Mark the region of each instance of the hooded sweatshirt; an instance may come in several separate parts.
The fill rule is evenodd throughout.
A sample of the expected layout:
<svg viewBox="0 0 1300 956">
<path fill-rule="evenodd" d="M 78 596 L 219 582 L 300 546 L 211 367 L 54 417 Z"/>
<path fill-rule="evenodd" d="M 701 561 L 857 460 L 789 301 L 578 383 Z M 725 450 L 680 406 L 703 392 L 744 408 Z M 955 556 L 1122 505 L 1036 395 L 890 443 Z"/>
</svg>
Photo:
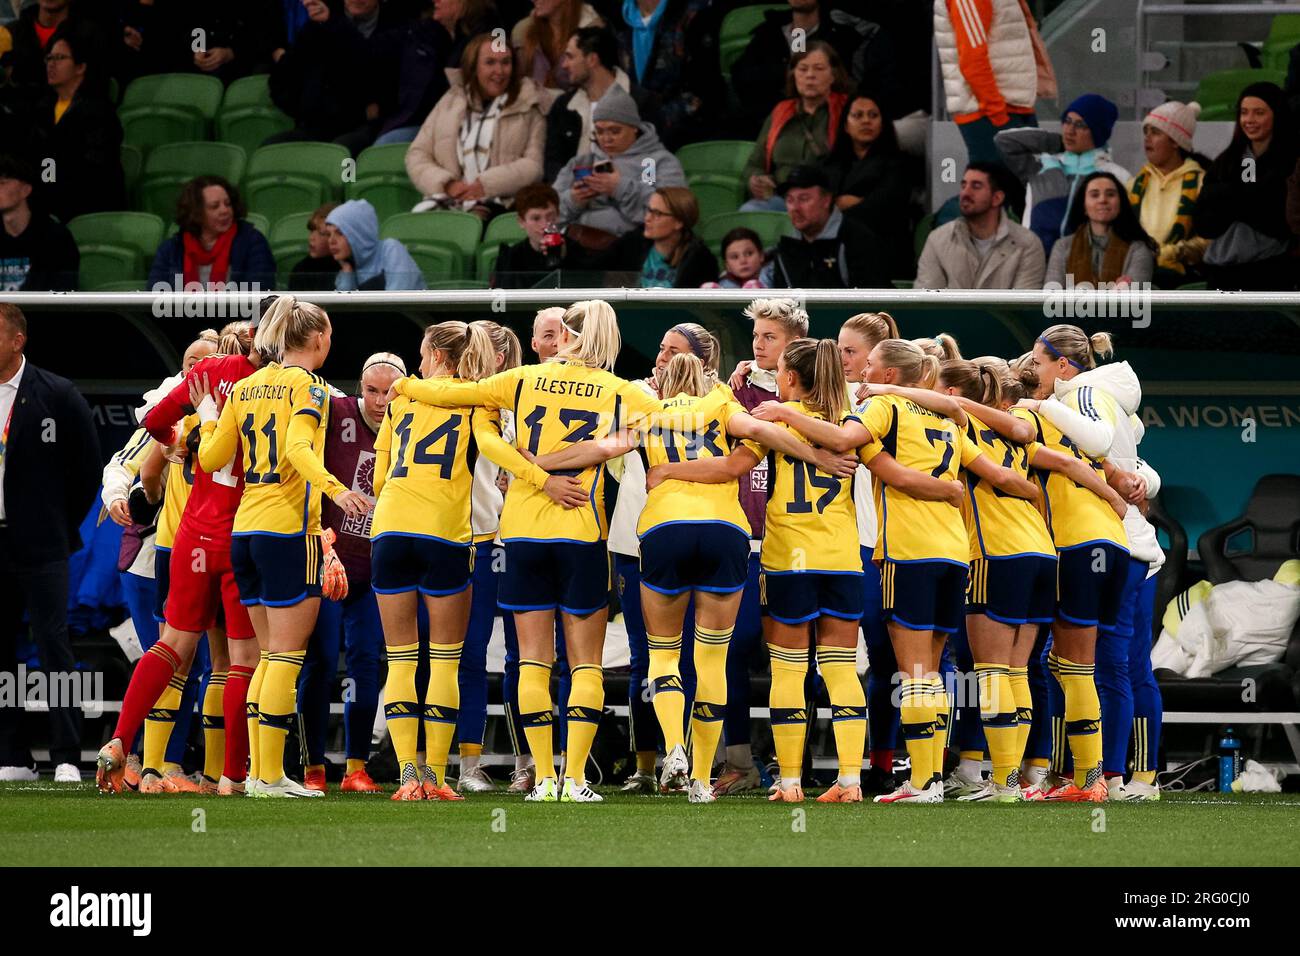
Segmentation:
<svg viewBox="0 0 1300 956">
<path fill-rule="evenodd" d="M 652 124 L 641 122 L 639 135 L 625 153 L 610 157 L 597 146 L 592 152 L 578 154 L 563 167 L 553 185 L 560 197 L 559 219 L 562 225 L 575 223 L 604 230 L 619 236 L 643 226 L 648 199 L 658 187 L 687 186 L 681 164 L 662 144 Z M 584 208 L 574 204 L 571 192 L 575 167 L 592 166 L 606 160 L 612 161 L 621 178 L 614 194 L 596 196 Z"/>
<path fill-rule="evenodd" d="M 1141 403 L 1141 385 L 1128 362 L 1115 362 L 1081 373 L 1069 380 L 1057 379 L 1054 396 L 1040 403 L 1040 414 L 1069 437 L 1088 456 L 1109 458 L 1117 468 L 1138 473 L 1148 482 L 1147 498 L 1155 497 L 1161 485 L 1159 474 L 1138 457 L 1137 448 L 1145 429 L 1136 413 Z M 1129 504 L 1124 523 L 1132 558 L 1150 563 L 1150 575 L 1159 570 L 1165 560 L 1154 529 L 1135 505 Z M 1077 411 L 1060 400 L 1074 390 L 1081 390 L 1078 404 L 1083 411 Z"/>
<path fill-rule="evenodd" d="M 350 200 L 337 207 L 328 215 L 326 222 L 337 227 L 347 239 L 351 247 L 354 272 L 339 271 L 335 280 L 335 291 L 385 291 L 424 290 L 426 286 L 420 268 L 400 241 L 393 239 L 379 239 L 379 226 L 374 207 L 366 200 Z"/>
</svg>

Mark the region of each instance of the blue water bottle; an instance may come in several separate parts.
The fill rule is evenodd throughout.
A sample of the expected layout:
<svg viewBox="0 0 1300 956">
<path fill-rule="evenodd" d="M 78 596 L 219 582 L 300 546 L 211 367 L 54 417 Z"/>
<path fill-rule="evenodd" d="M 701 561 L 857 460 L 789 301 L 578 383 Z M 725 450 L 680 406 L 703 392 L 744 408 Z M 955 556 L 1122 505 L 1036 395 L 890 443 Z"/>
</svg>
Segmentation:
<svg viewBox="0 0 1300 956">
<path fill-rule="evenodd" d="M 1222 793 L 1232 793 L 1232 784 L 1240 774 L 1241 742 L 1235 735 L 1233 729 L 1229 726 L 1219 744 L 1219 781 L 1218 790 Z"/>
</svg>

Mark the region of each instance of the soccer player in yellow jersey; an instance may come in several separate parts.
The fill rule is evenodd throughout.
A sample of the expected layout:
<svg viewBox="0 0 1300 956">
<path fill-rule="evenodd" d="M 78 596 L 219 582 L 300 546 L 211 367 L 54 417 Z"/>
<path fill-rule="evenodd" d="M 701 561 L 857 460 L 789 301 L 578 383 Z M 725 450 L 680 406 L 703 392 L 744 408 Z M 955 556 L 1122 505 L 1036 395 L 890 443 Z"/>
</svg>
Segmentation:
<svg viewBox="0 0 1300 956">
<path fill-rule="evenodd" d="M 966 627 L 974 660 L 981 716 L 993 768 L 991 780 L 958 800 L 1012 802 L 1020 800 L 1019 769 L 1033 711 L 1025 662 L 1040 625 L 1054 620 L 1057 568 L 1055 549 L 1041 512 L 1030 501 L 1007 495 L 973 475 L 968 476 L 969 497 L 964 512 L 970 548 L 970 572 L 966 600 Z M 957 359 L 940 363 L 939 390 L 956 398 L 967 415 L 966 435 L 985 455 L 1027 479 L 1029 467 L 1060 472 L 1106 500 L 1121 515 L 1127 504 L 1096 472 L 1076 458 L 1051 451 L 1035 441 L 1032 425 L 1007 413 L 1000 383 L 1007 364 L 988 360 L 976 362 Z"/>
<path fill-rule="evenodd" d="M 388 677 L 384 692 L 385 713 L 402 777 L 393 800 L 458 800 L 462 797 L 446 784 L 445 771 L 460 704 L 458 670 L 471 610 L 475 551 L 473 522 L 475 469 L 479 453 L 541 489 L 549 476 L 501 439 L 499 411 L 480 407 L 439 408 L 399 395 L 389 403 L 375 446 L 374 486 L 377 499 L 372 522 L 372 586 L 377 595 L 387 651 Z M 426 380 L 453 383 L 487 377 L 496 367 L 496 349 L 485 325 L 450 321 L 430 326 L 421 343 L 421 372 Z M 416 674 L 419 652 L 417 613 L 421 596 L 428 612 L 430 676 L 423 704 L 416 699 Z M 417 737 L 421 719 L 425 729 L 427 765 L 416 766 Z"/>
<path fill-rule="evenodd" d="M 259 322 L 253 347 L 274 359 L 234 385 L 218 418 L 210 394 L 200 401 L 201 432 L 198 463 L 209 472 L 221 468 L 242 445 L 245 486 L 233 524 L 231 558 L 240 597 L 269 656 L 258 696 L 259 721 L 255 797 L 305 797 L 321 795 L 286 777 L 283 767 L 283 746 L 296 712 L 295 688 L 320 601 L 322 552 L 319 495 L 325 493 L 348 514 L 362 515 L 372 507 L 365 497 L 347 488 L 323 467 L 323 453 L 328 411 L 328 385 L 316 372 L 330 351 L 331 325 L 323 309 L 280 295 Z"/>
<path fill-rule="evenodd" d="M 586 503 L 569 509 L 526 480 L 512 482 L 502 510 L 500 534 L 505 547 L 506 570 L 499 590 L 499 606 L 514 612 L 521 653 L 519 708 L 536 767 L 537 782 L 527 798 L 534 801 L 597 802 L 602 798 L 586 785 L 585 769 L 604 701 L 602 659 L 609 585 L 603 467 L 590 467 L 576 475 Z M 512 410 L 516 428 L 516 446 L 538 457 L 574 443 L 607 435 L 619 419 L 631 424 L 661 412 L 660 402 L 633 384 L 610 373 L 621 345 L 615 311 L 603 300 L 577 302 L 564 312 L 561 349 L 554 360 L 505 371 L 476 383 L 398 379 L 396 393 L 439 407 L 486 406 Z M 562 614 L 572 676 L 566 717 L 569 729 L 566 774 L 562 789 L 557 783 L 552 740 L 553 716 L 549 680 L 554 653 L 554 617 Z"/>
</svg>

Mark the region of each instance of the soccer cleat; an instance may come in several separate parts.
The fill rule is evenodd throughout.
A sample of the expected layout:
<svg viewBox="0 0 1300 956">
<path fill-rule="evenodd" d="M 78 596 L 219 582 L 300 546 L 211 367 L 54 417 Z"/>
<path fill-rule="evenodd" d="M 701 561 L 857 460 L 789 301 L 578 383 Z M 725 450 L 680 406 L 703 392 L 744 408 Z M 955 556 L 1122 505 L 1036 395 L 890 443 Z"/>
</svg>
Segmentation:
<svg viewBox="0 0 1300 956">
<path fill-rule="evenodd" d="M 254 776 L 250 775 L 246 780 L 244 786 L 243 795 L 247 797 L 257 797 L 260 789 L 262 785 L 260 780 Z"/>
<path fill-rule="evenodd" d="M 434 800 L 457 801 L 465 799 L 455 792 L 445 781 L 439 783 L 437 776 L 431 767 L 425 765 L 422 769 L 423 781 L 422 785 L 426 800 Z"/>
<path fill-rule="evenodd" d="M 253 793 L 255 797 L 265 799 L 322 797 L 324 794 L 319 791 L 309 789 L 286 776 L 283 776 L 273 783 L 259 781 L 257 790 Z"/>
<path fill-rule="evenodd" d="M 1045 791 L 1042 783 L 1031 783 L 1021 787 L 1021 797 L 1023 801 L 1030 802 L 1041 802 L 1045 800 Z"/>
<path fill-rule="evenodd" d="M 325 793 L 328 789 L 324 767 L 307 769 L 304 775 L 303 785 L 305 788 Z"/>
<path fill-rule="evenodd" d="M 563 786 L 560 796 L 560 802 L 573 803 L 596 803 L 603 802 L 603 798 L 589 787 L 586 783 L 578 784 L 572 777 L 565 777 Z"/>
<path fill-rule="evenodd" d="M 422 801 L 426 799 L 424 787 L 418 779 L 410 779 L 403 783 L 396 792 L 392 795 L 391 800 L 400 802 L 411 801 Z"/>
<path fill-rule="evenodd" d="M 96 785 L 99 793 L 118 793 L 122 791 L 126 762 L 126 757 L 120 740 L 113 738 L 100 749 L 96 762 Z"/>
<path fill-rule="evenodd" d="M 1147 784 L 1134 780 L 1127 783 L 1123 783 L 1110 787 L 1108 797 L 1109 801 L 1128 802 L 1136 802 L 1159 801 L 1161 798 L 1159 786 L 1152 784 Z"/>
<path fill-rule="evenodd" d="M 948 799 L 958 799 L 981 791 L 986 781 L 982 777 L 974 779 L 962 773 L 959 766 L 942 782 L 944 796 Z"/>
<path fill-rule="evenodd" d="M 866 772 L 861 785 L 864 796 L 872 796 L 891 793 L 898 787 L 898 780 L 894 773 L 881 767 L 872 766 Z"/>
<path fill-rule="evenodd" d="M 82 775 L 80 770 L 75 764 L 67 763 L 62 763 L 56 767 L 53 778 L 55 783 L 65 783 L 80 784 L 82 781 Z"/>
<path fill-rule="evenodd" d="M 999 785 L 988 779 L 978 790 L 956 798 L 962 802 L 985 802 L 1008 803 L 1020 802 L 1023 796 L 1018 785 Z"/>
<path fill-rule="evenodd" d="M 142 774 L 138 790 L 141 795 L 155 795 L 173 792 L 166 785 L 161 774 L 151 769 L 147 769 Z"/>
<path fill-rule="evenodd" d="M 7 765 L 0 767 L 0 782 L 33 782 L 38 780 L 39 776 L 34 768 Z"/>
<path fill-rule="evenodd" d="M 179 769 L 173 769 L 164 774 L 162 780 L 165 791 L 171 793 L 201 793 L 201 787 L 198 781 L 186 775 Z"/>
<path fill-rule="evenodd" d="M 547 777 L 538 781 L 529 793 L 525 795 L 525 802 L 558 802 L 558 791 L 556 779 L 552 777 Z"/>
<path fill-rule="evenodd" d="M 663 792 L 670 792 L 682 790 L 688 785 L 690 767 L 685 748 L 680 744 L 673 747 L 670 752 L 666 755 L 659 780 L 659 786 Z"/>
<path fill-rule="evenodd" d="M 945 796 L 943 782 L 937 780 L 933 781 L 923 789 L 918 790 L 911 783 L 910 779 L 904 781 L 893 793 L 879 795 L 874 798 L 874 802 L 884 804 L 904 803 L 935 804 L 944 802 Z"/>
<path fill-rule="evenodd" d="M 638 770 L 625 779 L 620 792 L 633 794 L 648 795 L 656 794 L 658 790 L 658 782 L 652 772 L 645 772 Z"/>
<path fill-rule="evenodd" d="M 1105 802 L 1109 794 L 1104 780 L 1099 779 L 1086 788 L 1080 788 L 1072 782 L 1066 786 L 1054 788 L 1044 798 L 1049 801 L 1060 802 L 1091 802 L 1098 803 Z"/>
<path fill-rule="evenodd" d="M 795 803 L 804 801 L 804 795 L 801 785 L 796 782 L 787 788 L 782 786 L 778 780 L 770 791 L 768 799 L 772 802 L 780 802 Z"/>
<path fill-rule="evenodd" d="M 214 780 L 206 775 L 202 775 L 199 785 L 199 794 L 209 796 L 218 794 L 218 781 Z"/>
<path fill-rule="evenodd" d="M 837 779 L 828 790 L 816 798 L 816 802 L 829 803 L 858 803 L 863 802 L 863 794 L 861 785 L 841 786 Z"/>
<path fill-rule="evenodd" d="M 481 766 L 477 766 L 462 773 L 458 781 L 457 788 L 461 794 L 470 793 L 482 793 L 495 791 L 496 787 L 492 779 Z"/>
<path fill-rule="evenodd" d="M 529 766 L 517 769 L 511 772 L 511 782 L 506 792 L 510 794 L 530 794 L 536 782 L 534 767 Z"/>
<path fill-rule="evenodd" d="M 140 756 L 136 754 L 128 754 L 124 773 L 123 782 L 127 789 L 134 791 L 138 790 L 140 783 L 143 768 L 142 767 Z"/>
<path fill-rule="evenodd" d="M 381 787 L 372 780 L 365 768 L 345 774 L 340 787 L 340 792 L 365 793 L 379 793 L 383 792 Z"/>
<path fill-rule="evenodd" d="M 245 781 L 233 781 L 223 774 L 218 782 L 216 792 L 218 796 L 226 797 L 229 796 L 242 796 L 245 792 Z"/>
<path fill-rule="evenodd" d="M 761 788 L 761 776 L 757 766 L 752 765 L 746 769 L 740 769 L 725 767 L 715 782 L 713 788 L 714 794 L 719 797 L 733 795 Z"/>
<path fill-rule="evenodd" d="M 691 780 L 687 792 L 689 803 L 710 803 L 715 802 L 717 798 L 709 784 L 707 782 L 698 780 Z"/>
</svg>

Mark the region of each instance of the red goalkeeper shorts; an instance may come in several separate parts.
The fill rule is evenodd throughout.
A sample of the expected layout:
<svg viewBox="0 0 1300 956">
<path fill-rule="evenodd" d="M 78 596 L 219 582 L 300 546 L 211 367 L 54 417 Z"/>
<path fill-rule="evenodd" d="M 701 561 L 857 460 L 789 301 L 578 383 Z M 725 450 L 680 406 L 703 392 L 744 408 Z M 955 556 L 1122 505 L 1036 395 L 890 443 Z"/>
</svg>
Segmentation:
<svg viewBox="0 0 1300 956">
<path fill-rule="evenodd" d="M 182 523 L 173 543 L 169 568 L 170 580 L 164 615 L 167 624 L 175 629 L 199 633 L 223 623 L 227 638 L 237 640 L 252 639 L 255 635 L 247 610 L 241 603 L 231 564 L 228 542 L 218 542 L 211 538 L 188 531 Z"/>
</svg>

